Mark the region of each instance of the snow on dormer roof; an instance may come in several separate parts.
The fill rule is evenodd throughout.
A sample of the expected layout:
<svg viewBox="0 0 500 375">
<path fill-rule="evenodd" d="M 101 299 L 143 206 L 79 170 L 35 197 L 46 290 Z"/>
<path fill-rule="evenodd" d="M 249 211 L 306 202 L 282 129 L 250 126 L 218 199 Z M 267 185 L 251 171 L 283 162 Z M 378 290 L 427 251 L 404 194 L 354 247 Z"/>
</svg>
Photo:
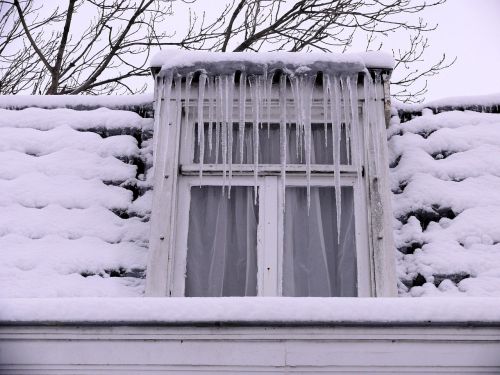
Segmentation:
<svg viewBox="0 0 500 375">
<path fill-rule="evenodd" d="M 158 53 L 153 57 L 150 63 L 150 68 L 161 68 L 162 72 L 174 69 L 184 71 L 201 69 L 219 72 L 230 67 L 231 69 L 246 70 L 256 67 L 266 66 L 274 68 L 294 70 L 301 69 L 333 70 L 345 72 L 360 72 L 368 68 L 391 69 L 395 66 L 392 55 L 382 52 L 351 53 L 347 54 L 314 52 L 308 53 L 294 52 L 212 52 L 166 50 Z"/>
</svg>

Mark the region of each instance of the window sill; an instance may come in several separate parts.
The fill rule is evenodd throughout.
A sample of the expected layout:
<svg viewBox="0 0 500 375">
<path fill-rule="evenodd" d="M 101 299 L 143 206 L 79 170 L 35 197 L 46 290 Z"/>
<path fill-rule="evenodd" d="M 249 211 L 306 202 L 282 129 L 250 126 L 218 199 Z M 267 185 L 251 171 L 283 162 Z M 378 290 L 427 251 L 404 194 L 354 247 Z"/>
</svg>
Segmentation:
<svg viewBox="0 0 500 375">
<path fill-rule="evenodd" d="M 166 326 L 279 326 L 283 327 L 320 326 L 500 326 L 500 299 L 485 298 L 313 298 L 233 297 L 235 298 L 92 298 L 4 299 L 0 301 L 1 316 L 0 321 L 2 325 L 93 325 L 101 326 L 122 325 L 147 326 L 155 325 Z"/>
</svg>

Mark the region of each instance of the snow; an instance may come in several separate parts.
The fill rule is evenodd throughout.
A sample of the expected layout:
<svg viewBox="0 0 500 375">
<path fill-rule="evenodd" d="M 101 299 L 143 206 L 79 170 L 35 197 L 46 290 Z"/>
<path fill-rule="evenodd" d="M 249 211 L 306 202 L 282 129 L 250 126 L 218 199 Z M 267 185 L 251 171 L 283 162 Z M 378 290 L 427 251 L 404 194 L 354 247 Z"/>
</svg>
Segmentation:
<svg viewBox="0 0 500 375">
<path fill-rule="evenodd" d="M 366 68 L 377 68 L 392 69 L 394 66 L 394 60 L 391 54 L 380 52 L 350 53 L 343 54 L 314 52 L 308 53 L 282 52 L 208 52 L 192 51 L 170 50 L 164 50 L 159 52 L 150 60 L 150 67 L 161 67 L 165 70 L 177 67 L 193 67 L 197 65 L 218 64 L 230 62 L 238 63 L 242 66 L 249 63 L 260 64 L 275 64 L 288 65 L 300 68 L 303 73 L 304 67 L 318 63 L 331 63 L 352 71 L 362 71 Z"/>
<path fill-rule="evenodd" d="M 109 130 L 134 128 L 139 129 L 146 128 L 150 122 L 148 119 L 144 119 L 134 112 L 104 108 L 86 111 L 77 111 L 72 109 L 60 108 L 55 109 L 27 108 L 22 110 L 12 110 L 0 109 L 0 128 L 28 128 L 42 130 L 50 130 L 64 125 L 79 130 L 86 130 L 103 128 Z"/>
<path fill-rule="evenodd" d="M 189 324 L 217 322 L 250 322 L 259 323 L 274 322 L 280 324 L 289 322 L 300 323 L 414 323 L 419 324 L 483 322 L 500 323 L 500 299 L 486 298 L 448 298 L 444 299 L 430 298 L 411 299 L 403 298 L 285 298 L 260 297 L 241 298 L 142 298 L 139 304 L 136 299 L 117 298 L 109 299 L 87 298 L 17 299 L 0 299 L 0 320 L 4 323 L 32 323 L 36 322 L 51 323 L 105 323 L 118 322 L 122 324 L 155 323 L 184 323 Z"/>
<path fill-rule="evenodd" d="M 398 273 L 402 282 L 400 289 L 401 295 L 418 296 L 443 296 L 447 295 L 486 296 L 500 296 L 500 192 L 500 115 L 467 111 L 449 111 L 433 115 L 431 111 L 424 111 L 421 116 L 401 124 L 396 119 L 389 130 L 391 137 L 389 141 L 390 160 L 394 163 L 391 172 L 395 226 L 395 245 L 407 254 L 398 254 Z M 459 103 L 486 103 L 486 98 L 468 99 Z M 426 280 L 423 285 L 411 285 L 419 274 Z M 457 100 L 451 99 L 440 102 L 459 104 Z M 413 246 L 413 250 L 407 251 L 408 246 Z M 491 102 L 497 101 L 493 96 Z"/>
<path fill-rule="evenodd" d="M 407 104 L 393 99 L 392 103 L 394 108 L 397 110 L 401 110 L 407 112 L 416 112 L 421 111 L 426 108 L 441 108 L 445 107 L 456 108 L 462 108 L 475 107 L 483 109 L 488 107 L 500 105 L 500 93 L 493 93 L 488 95 L 466 96 L 450 97 L 426 102 L 418 104 Z"/>
<path fill-rule="evenodd" d="M 63 125 L 47 130 L 40 130 L 32 128 L 28 128 L 0 127 L 0 152 L 9 151 L 11 152 L 16 151 L 27 154 L 37 156 L 41 156 L 54 153 L 59 151 L 64 152 L 68 151 L 75 152 L 81 151 L 97 155 L 104 158 L 109 156 L 120 157 L 130 157 L 137 156 L 139 152 L 136 139 L 128 135 L 116 135 L 111 137 L 103 138 L 98 134 L 91 132 L 84 132 L 74 129 L 68 125 Z"/>
<path fill-rule="evenodd" d="M 23 152 L 15 151 L 8 151 L 0 152 L 0 163 L 3 167 L 0 171 L 0 179 L 11 180 L 29 174 L 33 175 L 38 173 L 40 178 L 64 175 L 71 175 L 85 180 L 94 179 L 122 182 L 135 177 L 137 167 L 110 156 L 102 157 L 95 153 L 65 148 L 57 151 L 39 156 L 30 155 Z"/>
<path fill-rule="evenodd" d="M 140 95 L 87 95 L 83 96 L 77 95 L 0 95 L 0 108 L 13 109 L 19 109 L 29 107 L 35 107 L 51 109 L 56 108 L 73 107 L 104 107 L 114 109 L 118 108 L 122 109 L 135 106 L 149 106 L 153 101 L 153 94 L 142 94 Z"/>
<path fill-rule="evenodd" d="M 12 297 L 139 296 L 143 293 L 149 231 L 150 193 L 135 199 L 131 186 L 137 186 L 144 190 L 150 189 L 149 176 L 140 175 L 135 159 L 151 160 L 150 142 L 144 139 L 141 146 L 134 135 L 152 130 L 152 119 L 143 118 L 134 112 L 105 108 L 99 108 L 90 110 L 25 108 L 21 110 L 0 109 L 0 230 L 0 297 Z M 34 104 L 48 107 L 109 105 L 121 107 L 145 103 L 147 98 L 59 97 L 0 97 L 0 107 L 24 108 Z"/>
</svg>

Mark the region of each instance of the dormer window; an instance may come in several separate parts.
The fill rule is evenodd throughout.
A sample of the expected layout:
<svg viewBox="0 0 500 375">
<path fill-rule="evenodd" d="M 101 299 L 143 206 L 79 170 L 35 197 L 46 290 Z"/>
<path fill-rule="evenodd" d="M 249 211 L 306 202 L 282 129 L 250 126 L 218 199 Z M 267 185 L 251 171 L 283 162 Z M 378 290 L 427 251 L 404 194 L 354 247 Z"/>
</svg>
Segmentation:
<svg viewBox="0 0 500 375">
<path fill-rule="evenodd" d="M 210 54 L 205 62 L 202 55 L 194 53 L 167 60 L 157 75 L 156 99 L 154 212 L 152 218 L 151 249 L 147 293 L 151 295 L 216 297 L 223 296 L 352 296 L 391 295 L 390 284 L 394 279 L 390 230 L 384 212 L 389 209 L 387 200 L 383 82 L 387 72 L 382 69 L 368 70 L 362 59 L 336 59 L 330 55 L 318 55 L 307 63 L 300 62 L 299 54 L 283 54 L 277 59 L 249 59 L 235 60 L 241 54 Z"/>
</svg>

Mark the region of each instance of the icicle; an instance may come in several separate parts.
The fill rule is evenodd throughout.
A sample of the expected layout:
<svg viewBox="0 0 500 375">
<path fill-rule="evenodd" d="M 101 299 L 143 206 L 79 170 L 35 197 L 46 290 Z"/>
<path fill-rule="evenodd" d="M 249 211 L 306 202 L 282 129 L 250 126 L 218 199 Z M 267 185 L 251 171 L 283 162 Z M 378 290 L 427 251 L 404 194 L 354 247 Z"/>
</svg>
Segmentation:
<svg viewBox="0 0 500 375">
<path fill-rule="evenodd" d="M 175 78 L 175 86 L 176 94 L 175 92 L 176 97 L 177 117 L 176 121 L 179 125 L 181 123 L 182 113 L 182 104 L 181 106 L 182 100 L 182 76 L 178 74 Z"/>
<path fill-rule="evenodd" d="M 209 112 L 208 117 L 208 138 L 209 154 L 211 157 L 212 153 L 212 145 L 213 129 L 214 113 L 215 97 L 214 86 L 214 82 L 212 77 L 208 77 L 207 83 L 208 95 L 208 108 Z"/>
<path fill-rule="evenodd" d="M 233 108 L 234 100 L 235 72 L 230 75 L 226 76 L 226 89 L 227 93 L 226 100 L 226 112 L 227 116 L 228 136 L 227 144 L 228 144 L 227 150 L 228 176 L 228 198 L 230 198 L 231 194 L 232 173 L 233 169 L 233 156 L 232 158 L 233 150 Z"/>
<path fill-rule="evenodd" d="M 286 171 L 287 141 L 286 126 L 287 114 L 286 110 L 287 104 L 287 99 L 286 84 L 287 78 L 285 74 L 281 74 L 280 79 L 279 95 L 280 113 L 280 154 L 281 176 L 283 204 L 283 210 L 285 206 L 286 188 Z"/>
<path fill-rule="evenodd" d="M 186 124 L 190 124 L 189 120 L 190 114 L 190 98 L 191 86 L 194 73 L 192 72 L 187 74 L 186 78 L 185 87 L 185 112 Z M 185 142 L 187 143 L 189 135 L 187 130 L 185 133 Z M 192 138 L 194 134 L 194 127 L 192 127 L 192 132 L 190 135 Z"/>
<path fill-rule="evenodd" d="M 312 144 L 311 113 L 312 99 L 314 86 L 316 79 L 316 74 L 303 77 L 301 90 L 302 102 L 302 123 L 304 138 L 304 146 L 306 163 L 307 197 L 308 214 L 310 207 L 310 194 L 311 172 L 311 148 Z"/>
<path fill-rule="evenodd" d="M 270 136 L 271 118 L 272 96 L 272 87 L 274 75 L 274 72 L 270 72 L 272 73 L 268 76 L 266 82 L 265 80 L 266 88 L 267 112 L 267 133 L 268 139 Z"/>
<path fill-rule="evenodd" d="M 205 132 L 203 111 L 204 105 L 205 84 L 206 82 L 207 76 L 205 73 L 201 73 L 199 78 L 198 95 L 197 117 L 198 125 L 198 136 L 199 160 L 199 169 L 200 187 L 202 184 L 202 178 L 204 162 L 205 142 L 204 136 Z"/>
<path fill-rule="evenodd" d="M 220 135 L 221 131 L 222 109 L 222 101 L 221 94 L 222 96 L 221 81 L 220 76 L 216 76 L 215 79 L 215 137 L 215 164 L 218 164 L 219 160 L 219 155 Z"/>
<path fill-rule="evenodd" d="M 301 124 L 300 117 L 301 113 L 300 106 L 301 104 L 299 98 L 299 90 L 298 85 L 299 83 L 297 77 L 293 76 L 289 77 L 292 91 L 293 103 L 292 107 L 295 111 L 295 132 L 296 154 L 297 160 L 302 161 L 301 145 L 300 141 L 301 133 L 300 128 L 301 130 Z"/>
<path fill-rule="evenodd" d="M 323 112 L 324 130 L 324 134 L 325 148 L 327 148 L 328 144 L 328 137 L 327 133 L 328 125 L 328 86 L 327 77 L 326 73 L 323 73 L 322 79 L 323 99 Z"/>
<path fill-rule="evenodd" d="M 351 118 L 351 150 L 354 149 L 355 150 L 352 156 L 353 160 L 353 164 L 359 169 L 359 147 L 357 133 L 359 125 L 358 98 L 357 88 L 358 80 L 358 75 L 354 74 L 347 77 L 347 86 L 350 98 Z"/>
<path fill-rule="evenodd" d="M 260 111 L 259 94 L 260 86 L 259 84 L 260 82 L 257 76 L 251 76 L 249 81 L 250 85 L 251 92 L 252 108 L 253 130 L 253 151 L 254 173 L 254 180 L 255 202 L 256 205 L 257 201 L 257 197 L 258 193 L 257 189 L 258 181 L 258 173 L 259 151 L 259 133 Z"/>
<path fill-rule="evenodd" d="M 342 89 L 342 98 L 344 121 L 344 126 L 346 137 L 346 145 L 347 163 L 348 165 L 352 164 L 351 155 L 352 157 L 351 146 L 351 124 L 350 113 L 351 115 L 350 108 L 350 97 L 347 86 L 347 76 L 342 76 L 340 81 Z"/>
<path fill-rule="evenodd" d="M 244 150 L 244 137 L 246 121 L 246 94 L 247 86 L 246 82 L 247 78 L 245 72 L 241 72 L 239 83 L 239 114 L 240 118 L 239 125 L 239 132 L 238 137 L 239 135 L 240 155 L 240 164 L 243 164 Z"/>
<path fill-rule="evenodd" d="M 228 110 L 227 108 L 229 104 L 228 91 L 228 76 L 226 75 L 221 78 L 221 99 L 222 103 L 221 110 L 221 119 L 222 123 L 221 128 L 221 145 L 222 151 L 223 183 L 222 189 L 224 194 L 226 185 L 227 163 L 227 148 L 229 119 L 228 118 Z"/>
<path fill-rule="evenodd" d="M 330 105 L 332 124 L 332 147 L 334 155 L 333 161 L 334 163 L 334 183 L 336 202 L 337 237 L 337 243 L 340 244 L 341 217 L 342 204 L 341 199 L 341 190 L 340 167 L 341 159 L 340 161 L 341 137 L 341 112 L 340 89 L 340 85 L 339 78 L 334 75 L 329 75 L 329 87 L 331 107 Z"/>
<path fill-rule="evenodd" d="M 263 116 L 265 114 L 264 110 L 265 106 L 264 104 L 265 102 L 267 107 L 268 94 L 267 93 L 267 78 L 268 74 L 267 65 L 264 65 L 263 69 L 262 80 L 261 84 L 262 84 L 261 88 L 259 91 L 260 96 L 262 105 L 262 110 L 261 112 Z M 262 129 L 264 122 L 264 118 L 262 120 L 261 127 Z M 268 126 L 268 134 L 269 132 L 269 124 Z"/>
</svg>

